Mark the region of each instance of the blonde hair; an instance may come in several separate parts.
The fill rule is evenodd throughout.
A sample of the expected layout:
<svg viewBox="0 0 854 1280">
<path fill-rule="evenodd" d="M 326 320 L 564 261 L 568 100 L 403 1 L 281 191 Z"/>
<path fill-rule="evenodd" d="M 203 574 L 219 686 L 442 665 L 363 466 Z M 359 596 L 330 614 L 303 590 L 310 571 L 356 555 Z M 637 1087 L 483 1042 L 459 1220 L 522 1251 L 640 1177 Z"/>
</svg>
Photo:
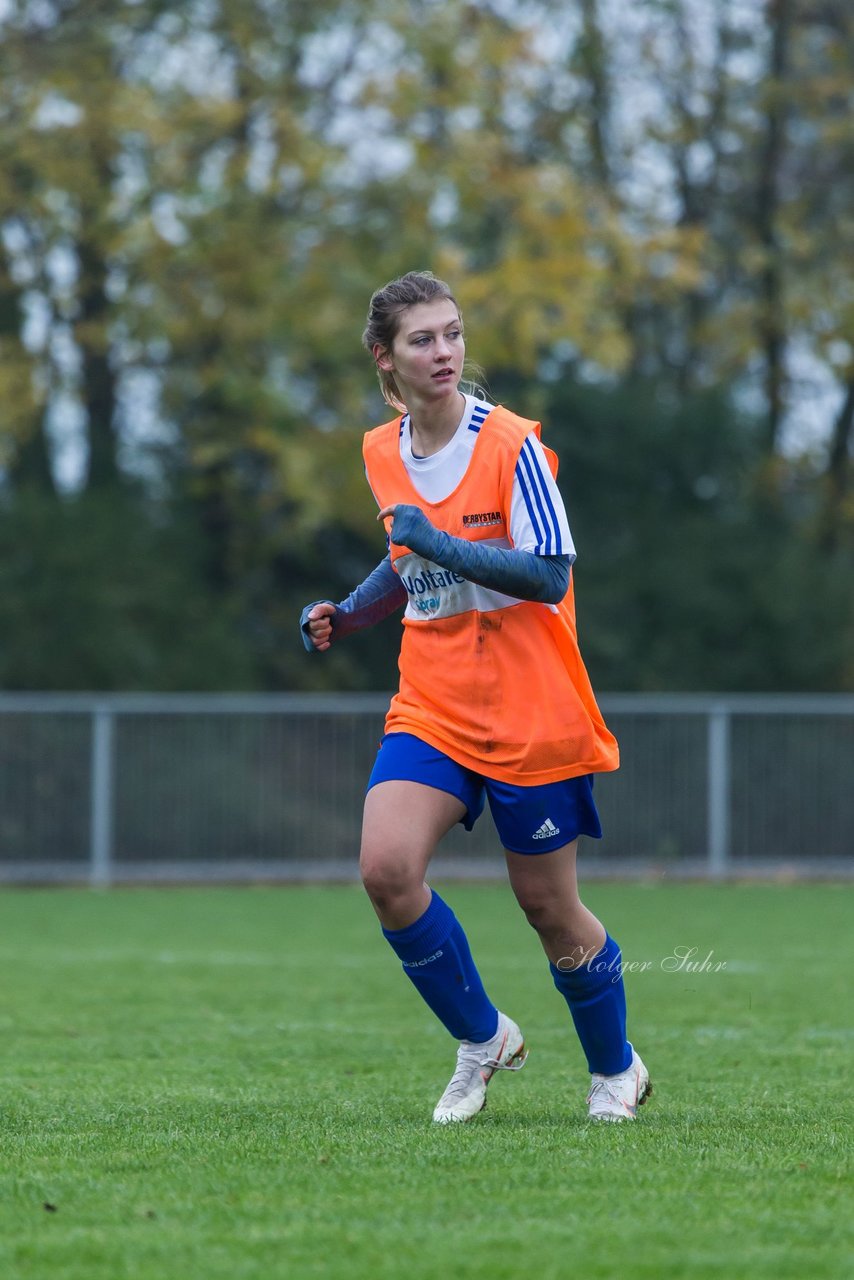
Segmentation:
<svg viewBox="0 0 854 1280">
<path fill-rule="evenodd" d="M 367 323 L 362 335 L 362 343 L 371 354 L 377 344 L 390 351 L 399 330 L 402 314 L 412 306 L 446 299 L 455 306 L 462 326 L 462 313 L 449 285 L 429 271 L 411 271 L 389 282 L 374 292 L 370 301 Z M 392 372 L 376 368 L 383 399 L 398 412 L 406 412 L 407 407 Z M 466 361 L 466 368 L 477 377 L 482 376 L 482 370 Z M 473 392 L 480 392 L 480 386 L 468 382 Z"/>
</svg>

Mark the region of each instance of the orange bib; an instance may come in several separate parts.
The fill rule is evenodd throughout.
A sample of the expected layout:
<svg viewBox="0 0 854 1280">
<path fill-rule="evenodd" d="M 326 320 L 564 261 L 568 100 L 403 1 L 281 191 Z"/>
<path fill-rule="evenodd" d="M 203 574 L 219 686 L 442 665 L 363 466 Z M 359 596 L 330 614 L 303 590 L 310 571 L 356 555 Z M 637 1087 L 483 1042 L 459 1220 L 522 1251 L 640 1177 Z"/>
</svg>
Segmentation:
<svg viewBox="0 0 854 1280">
<path fill-rule="evenodd" d="M 521 600 L 474 584 L 390 541 L 391 560 L 409 594 L 399 661 L 400 687 L 388 710 L 385 731 L 412 733 L 478 774 L 517 785 L 536 785 L 619 767 L 618 746 L 601 717 L 577 644 L 572 577 L 565 598 L 556 606 Z M 427 503 L 413 486 L 400 455 L 400 417 L 365 434 L 363 452 L 368 480 L 379 507 L 403 502 L 419 506 L 435 526 L 453 536 L 511 547 L 509 523 L 516 463 L 525 439 L 541 427 L 497 406 L 483 421 L 468 469 L 457 488 L 440 503 Z M 554 476 L 558 459 L 545 449 Z"/>
</svg>

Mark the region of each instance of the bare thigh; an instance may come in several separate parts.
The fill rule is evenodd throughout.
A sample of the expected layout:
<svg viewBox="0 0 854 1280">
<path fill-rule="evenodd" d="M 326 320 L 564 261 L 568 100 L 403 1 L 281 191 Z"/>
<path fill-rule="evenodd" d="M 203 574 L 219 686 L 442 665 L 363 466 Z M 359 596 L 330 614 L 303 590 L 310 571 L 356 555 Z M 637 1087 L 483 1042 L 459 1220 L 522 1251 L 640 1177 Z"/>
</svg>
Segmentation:
<svg viewBox="0 0 854 1280">
<path fill-rule="evenodd" d="M 529 922 L 538 934 L 550 962 L 566 969 L 574 968 L 600 951 L 606 936 L 604 926 L 581 901 L 578 891 L 576 864 L 578 844 L 577 840 L 546 854 L 526 855 L 504 850 L 511 886 Z"/>
<path fill-rule="evenodd" d="M 459 799 L 446 792 L 411 781 L 392 780 L 379 783 L 368 791 L 364 807 L 360 863 L 361 876 L 367 892 L 383 926 L 389 929 L 403 929 L 421 916 L 429 904 L 430 891 L 425 882 L 427 867 L 440 840 L 464 815 L 467 809 Z"/>
</svg>

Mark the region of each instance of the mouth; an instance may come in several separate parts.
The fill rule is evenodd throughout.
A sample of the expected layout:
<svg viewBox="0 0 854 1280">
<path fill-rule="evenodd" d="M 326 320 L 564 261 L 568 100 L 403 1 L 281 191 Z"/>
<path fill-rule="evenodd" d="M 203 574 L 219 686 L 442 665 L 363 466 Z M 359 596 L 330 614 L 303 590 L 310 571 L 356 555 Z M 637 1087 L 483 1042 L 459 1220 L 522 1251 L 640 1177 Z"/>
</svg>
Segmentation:
<svg viewBox="0 0 854 1280">
<path fill-rule="evenodd" d="M 451 368 L 447 367 L 436 371 L 432 376 L 432 380 L 441 381 L 445 381 L 454 378 L 454 372 Z"/>
</svg>

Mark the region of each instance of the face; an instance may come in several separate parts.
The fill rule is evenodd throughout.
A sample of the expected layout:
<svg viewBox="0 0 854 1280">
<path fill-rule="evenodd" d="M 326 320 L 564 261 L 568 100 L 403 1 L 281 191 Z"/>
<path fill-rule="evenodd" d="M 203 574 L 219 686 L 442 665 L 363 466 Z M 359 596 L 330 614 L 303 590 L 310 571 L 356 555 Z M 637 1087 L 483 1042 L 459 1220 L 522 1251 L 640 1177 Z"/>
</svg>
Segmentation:
<svg viewBox="0 0 854 1280">
<path fill-rule="evenodd" d="M 454 303 L 444 298 L 408 307 L 399 318 L 398 330 L 390 350 L 377 346 L 373 350 L 379 369 L 393 373 L 406 403 L 438 400 L 455 394 L 462 374 L 465 352 L 465 346 L 459 313 Z"/>
</svg>

